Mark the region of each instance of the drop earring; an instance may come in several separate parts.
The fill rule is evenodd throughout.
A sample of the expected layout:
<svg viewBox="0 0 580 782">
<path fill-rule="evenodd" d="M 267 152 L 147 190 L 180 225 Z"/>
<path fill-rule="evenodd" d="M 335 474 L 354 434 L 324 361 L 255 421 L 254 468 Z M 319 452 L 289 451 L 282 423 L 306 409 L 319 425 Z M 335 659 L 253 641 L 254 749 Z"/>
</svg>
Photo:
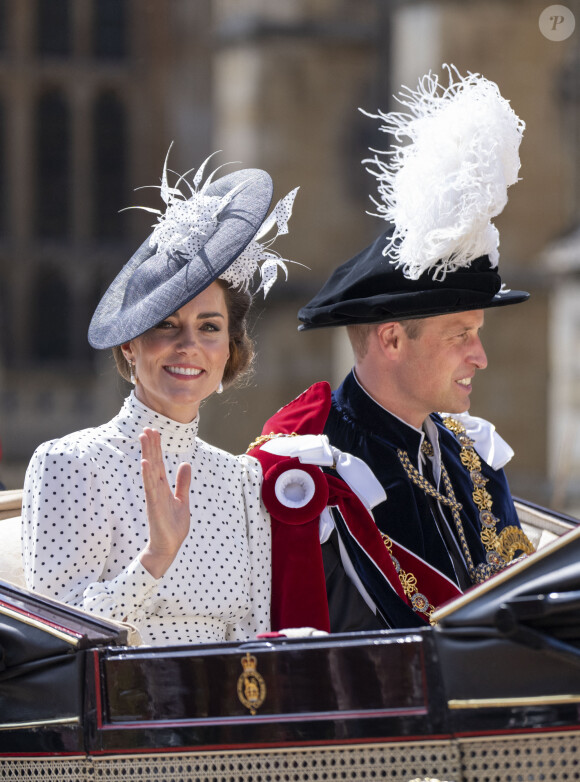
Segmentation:
<svg viewBox="0 0 580 782">
<path fill-rule="evenodd" d="M 223 385 L 221 381 L 220 382 L 216 391 L 217 394 L 222 394 L 223 392 Z"/>
<path fill-rule="evenodd" d="M 130 381 L 133 386 L 135 386 L 137 381 L 136 378 L 133 367 L 133 363 L 129 358 L 128 361 L 130 369 Z"/>
</svg>

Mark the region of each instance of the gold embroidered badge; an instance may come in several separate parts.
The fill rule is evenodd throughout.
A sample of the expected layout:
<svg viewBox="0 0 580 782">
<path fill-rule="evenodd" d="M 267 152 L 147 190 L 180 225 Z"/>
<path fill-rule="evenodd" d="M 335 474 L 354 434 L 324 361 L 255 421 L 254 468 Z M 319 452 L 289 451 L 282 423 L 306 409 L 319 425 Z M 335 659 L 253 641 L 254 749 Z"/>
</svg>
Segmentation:
<svg viewBox="0 0 580 782">
<path fill-rule="evenodd" d="M 250 714 L 255 715 L 257 710 L 263 703 L 266 697 L 267 691 L 266 685 L 264 679 L 257 670 L 257 658 L 248 652 L 241 659 L 241 664 L 244 672 L 239 676 L 237 683 L 237 693 L 240 701 L 250 712 Z"/>
</svg>

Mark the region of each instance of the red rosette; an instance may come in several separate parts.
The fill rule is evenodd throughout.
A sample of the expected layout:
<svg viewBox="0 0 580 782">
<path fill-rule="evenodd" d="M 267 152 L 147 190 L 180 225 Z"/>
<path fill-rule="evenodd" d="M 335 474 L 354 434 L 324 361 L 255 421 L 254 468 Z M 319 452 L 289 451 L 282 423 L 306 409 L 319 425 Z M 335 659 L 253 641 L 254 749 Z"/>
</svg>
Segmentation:
<svg viewBox="0 0 580 782">
<path fill-rule="evenodd" d="M 262 489 L 262 498 L 267 509 L 273 518 L 285 524 L 292 525 L 302 525 L 317 518 L 328 503 L 329 491 L 326 476 L 319 467 L 301 463 L 298 458 L 284 458 L 265 471 Z"/>
</svg>

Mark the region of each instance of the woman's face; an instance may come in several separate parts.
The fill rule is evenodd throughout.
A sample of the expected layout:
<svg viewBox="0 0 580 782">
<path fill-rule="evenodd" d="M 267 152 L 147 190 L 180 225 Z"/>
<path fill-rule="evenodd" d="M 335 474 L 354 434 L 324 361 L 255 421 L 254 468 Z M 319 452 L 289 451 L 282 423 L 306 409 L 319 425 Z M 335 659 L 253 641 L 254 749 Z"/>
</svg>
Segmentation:
<svg viewBox="0 0 580 782">
<path fill-rule="evenodd" d="M 134 373 L 137 379 L 135 393 L 138 400 L 158 413 L 181 423 L 188 423 L 196 417 L 201 401 L 213 393 L 219 386 L 229 354 L 229 318 L 223 290 L 217 282 L 213 283 L 180 309 L 153 328 L 122 346 L 125 357 L 133 362 Z"/>
</svg>

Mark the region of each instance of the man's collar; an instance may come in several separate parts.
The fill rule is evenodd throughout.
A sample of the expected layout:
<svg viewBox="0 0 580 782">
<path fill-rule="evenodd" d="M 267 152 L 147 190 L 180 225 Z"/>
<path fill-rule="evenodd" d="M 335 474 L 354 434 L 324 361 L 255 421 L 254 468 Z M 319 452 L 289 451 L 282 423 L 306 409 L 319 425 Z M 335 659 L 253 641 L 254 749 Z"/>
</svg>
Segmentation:
<svg viewBox="0 0 580 782">
<path fill-rule="evenodd" d="M 359 427 L 374 438 L 388 442 L 392 447 L 401 448 L 413 456 L 414 461 L 417 457 L 425 435 L 423 429 L 419 429 L 407 423 L 378 403 L 362 386 L 356 377 L 353 369 L 347 376 L 339 388 L 333 392 L 334 403 L 341 414 L 350 419 Z"/>
<path fill-rule="evenodd" d="M 422 436 L 424 435 L 423 429 L 419 429 L 415 427 L 401 418 L 391 411 L 386 408 L 375 399 L 364 387 L 361 383 L 357 376 L 355 367 L 353 367 L 352 372 L 354 379 L 359 387 L 363 393 L 367 396 L 379 407 L 387 412 L 391 416 L 396 419 L 402 424 L 412 429 L 418 433 Z"/>
</svg>

